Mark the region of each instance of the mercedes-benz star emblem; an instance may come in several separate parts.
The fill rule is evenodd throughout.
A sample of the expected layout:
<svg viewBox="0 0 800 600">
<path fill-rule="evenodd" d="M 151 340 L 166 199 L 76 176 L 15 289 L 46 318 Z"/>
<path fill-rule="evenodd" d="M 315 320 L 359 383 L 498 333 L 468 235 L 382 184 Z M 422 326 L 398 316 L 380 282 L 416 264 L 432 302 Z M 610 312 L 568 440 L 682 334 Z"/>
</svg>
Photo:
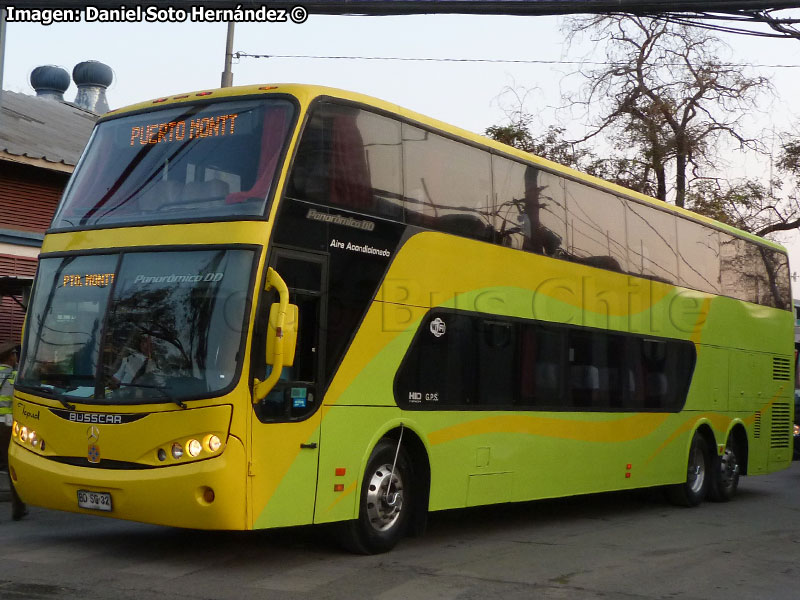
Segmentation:
<svg viewBox="0 0 800 600">
<path fill-rule="evenodd" d="M 100 434 L 98 426 L 91 425 L 87 430 L 87 438 L 89 442 L 93 444 L 97 442 Z"/>
</svg>

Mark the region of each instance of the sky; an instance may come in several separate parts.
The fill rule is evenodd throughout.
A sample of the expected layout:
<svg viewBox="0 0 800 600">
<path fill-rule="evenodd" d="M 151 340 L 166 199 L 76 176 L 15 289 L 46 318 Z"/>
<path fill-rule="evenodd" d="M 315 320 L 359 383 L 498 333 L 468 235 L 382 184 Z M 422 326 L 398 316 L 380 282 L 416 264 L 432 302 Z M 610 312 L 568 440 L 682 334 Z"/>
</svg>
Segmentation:
<svg viewBox="0 0 800 600">
<path fill-rule="evenodd" d="M 509 94 L 501 95 L 506 87 L 531 89 L 525 106 L 543 129 L 556 119 L 551 107 L 560 103 L 560 93 L 574 85 L 574 78 L 567 77 L 579 65 L 540 63 L 354 60 L 279 58 L 258 59 L 242 57 L 233 64 L 234 85 L 296 82 L 322 84 L 369 94 L 481 134 L 490 125 L 506 122 L 504 109 L 511 105 Z M 588 43 L 567 48 L 559 17 L 527 16 L 422 15 L 387 17 L 367 17 L 310 15 L 304 23 L 236 23 L 233 49 L 248 54 L 470 59 L 499 61 L 559 61 L 603 59 Z M 49 63 L 71 70 L 83 60 L 98 60 L 112 67 L 116 78 L 106 93 L 111 109 L 152 98 L 219 86 L 223 69 L 227 24 L 187 22 L 179 23 L 65 23 L 46 26 L 33 23 L 8 22 L 3 89 L 33 94 L 28 78 L 35 67 Z M 749 74 L 771 76 L 778 96 L 752 117 L 753 131 L 800 131 L 800 68 L 773 67 L 777 65 L 800 66 L 800 40 L 759 38 L 737 35 L 720 36 L 731 46 L 730 61 L 756 65 Z M 733 155 L 731 162 L 732 176 L 769 176 L 766 166 Z M 789 246 L 794 271 L 800 272 L 800 234 L 778 239 Z M 72 84 L 64 99 L 74 101 L 76 89 Z M 778 16 L 800 16 L 800 10 L 782 11 Z M 795 297 L 800 297 L 800 276 L 795 284 Z"/>
</svg>

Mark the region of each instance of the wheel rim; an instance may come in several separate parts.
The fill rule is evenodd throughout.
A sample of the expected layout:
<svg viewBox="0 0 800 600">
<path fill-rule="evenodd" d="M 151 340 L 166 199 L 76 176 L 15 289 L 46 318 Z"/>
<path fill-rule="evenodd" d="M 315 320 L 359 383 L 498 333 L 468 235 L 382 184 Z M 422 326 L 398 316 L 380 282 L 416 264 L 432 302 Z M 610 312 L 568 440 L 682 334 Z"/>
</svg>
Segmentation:
<svg viewBox="0 0 800 600">
<path fill-rule="evenodd" d="M 723 488 L 730 488 L 734 486 L 739 474 L 740 467 L 735 452 L 728 447 L 723 454 L 720 461 L 720 482 Z"/>
<path fill-rule="evenodd" d="M 691 492 L 694 494 L 700 493 L 704 486 L 706 471 L 706 467 L 702 448 L 696 445 L 692 449 L 688 466 L 687 479 Z"/>
<path fill-rule="evenodd" d="M 377 468 L 370 478 L 366 496 L 366 513 L 371 526 L 378 531 L 385 531 L 391 528 L 398 520 L 402 512 L 404 493 L 403 482 L 398 469 L 392 474 L 392 466 L 387 463 Z"/>
</svg>

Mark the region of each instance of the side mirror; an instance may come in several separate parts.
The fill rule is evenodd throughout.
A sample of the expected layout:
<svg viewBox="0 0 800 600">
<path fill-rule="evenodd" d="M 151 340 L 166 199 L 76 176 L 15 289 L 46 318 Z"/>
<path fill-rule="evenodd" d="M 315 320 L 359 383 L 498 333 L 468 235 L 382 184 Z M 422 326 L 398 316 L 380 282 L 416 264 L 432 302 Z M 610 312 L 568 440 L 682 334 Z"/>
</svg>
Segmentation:
<svg viewBox="0 0 800 600">
<path fill-rule="evenodd" d="M 271 305 L 268 325 L 266 355 L 267 364 L 274 365 L 278 362 L 284 367 L 293 366 L 296 348 L 298 325 L 298 306 L 293 304 L 287 304 L 282 328 L 278 326 L 281 307 L 279 302 Z M 275 352 L 278 338 L 282 338 L 282 358 L 276 362 Z"/>
</svg>

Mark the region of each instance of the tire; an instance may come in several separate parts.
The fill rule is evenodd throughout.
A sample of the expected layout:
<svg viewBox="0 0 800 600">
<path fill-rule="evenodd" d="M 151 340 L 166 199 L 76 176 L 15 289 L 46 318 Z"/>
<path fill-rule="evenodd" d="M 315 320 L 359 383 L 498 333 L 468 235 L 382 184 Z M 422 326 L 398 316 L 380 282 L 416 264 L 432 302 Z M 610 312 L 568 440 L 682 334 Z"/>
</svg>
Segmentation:
<svg viewBox="0 0 800 600">
<path fill-rule="evenodd" d="M 13 482 L 9 475 L 9 484 L 11 496 L 11 512 L 13 521 L 18 521 L 25 517 L 28 513 L 26 505 L 22 502 L 17 493 L 13 484 Z"/>
<path fill-rule="evenodd" d="M 671 502 L 680 506 L 693 507 L 699 505 L 707 496 L 709 489 L 710 472 L 711 460 L 707 442 L 699 432 L 695 432 L 690 448 L 687 464 L 687 477 L 684 483 L 672 485 L 667 488 L 668 497 Z"/>
<path fill-rule="evenodd" d="M 367 464 L 361 488 L 359 503 L 359 514 L 358 519 L 341 524 L 340 540 L 346 549 L 361 554 L 374 554 L 386 552 L 392 549 L 405 534 L 409 526 L 413 501 L 414 486 L 412 464 L 405 450 L 400 447 L 392 477 L 392 468 L 397 450 L 397 440 L 383 438 L 375 447 Z M 391 479 L 391 494 L 386 494 Z"/>
<path fill-rule="evenodd" d="M 711 460 L 711 466 L 709 494 L 711 500 L 718 502 L 728 502 L 736 495 L 740 476 L 740 458 L 741 454 L 734 440 L 729 437 L 723 456 L 714 455 Z"/>
</svg>

